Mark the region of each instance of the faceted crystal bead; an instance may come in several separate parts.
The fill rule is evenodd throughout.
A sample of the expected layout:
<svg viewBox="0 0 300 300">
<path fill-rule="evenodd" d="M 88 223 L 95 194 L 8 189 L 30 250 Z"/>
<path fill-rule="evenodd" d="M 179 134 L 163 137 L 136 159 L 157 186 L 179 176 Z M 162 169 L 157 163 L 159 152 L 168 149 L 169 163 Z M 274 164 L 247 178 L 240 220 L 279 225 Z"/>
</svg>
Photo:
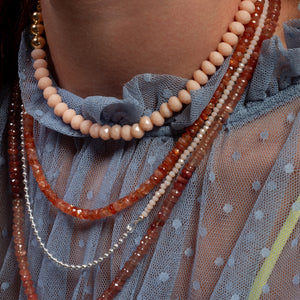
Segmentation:
<svg viewBox="0 0 300 300">
<path fill-rule="evenodd" d="M 35 293 L 35 288 L 32 286 L 28 287 L 25 289 L 25 294 L 27 295 L 31 295 Z"/>
<path fill-rule="evenodd" d="M 31 280 L 24 280 L 22 283 L 25 289 L 32 286 L 33 285 L 33 281 Z"/>
</svg>

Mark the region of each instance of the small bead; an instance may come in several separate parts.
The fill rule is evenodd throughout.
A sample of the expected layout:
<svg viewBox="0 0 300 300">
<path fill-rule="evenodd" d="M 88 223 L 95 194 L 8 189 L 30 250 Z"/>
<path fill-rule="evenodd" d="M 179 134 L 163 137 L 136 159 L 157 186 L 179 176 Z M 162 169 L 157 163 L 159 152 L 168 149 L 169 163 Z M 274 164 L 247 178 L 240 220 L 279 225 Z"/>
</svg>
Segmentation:
<svg viewBox="0 0 300 300">
<path fill-rule="evenodd" d="M 81 133 L 86 135 L 89 134 L 89 130 L 93 123 L 91 122 L 93 121 L 88 120 L 84 120 L 80 125 L 80 129 Z"/>
<path fill-rule="evenodd" d="M 124 141 L 129 141 L 133 139 L 133 137 L 131 133 L 131 126 L 129 125 L 124 125 L 121 130 L 121 135 L 122 139 L 126 140 Z"/>
<path fill-rule="evenodd" d="M 222 99 L 224 101 L 228 99 L 228 96 L 223 94 L 220 100 L 219 101 Z"/>
<path fill-rule="evenodd" d="M 181 102 L 178 97 L 172 96 L 168 101 L 168 105 L 170 109 L 174 112 L 178 112 L 181 111 L 182 107 L 183 107 Z"/>
<path fill-rule="evenodd" d="M 257 46 L 255 45 L 257 45 L 257 41 L 254 39 L 253 39 L 250 44 L 251 45 Z"/>
<path fill-rule="evenodd" d="M 45 46 L 46 42 L 44 38 L 41 36 L 35 36 L 32 40 L 31 45 L 36 49 L 41 49 Z"/>
<path fill-rule="evenodd" d="M 226 95 L 229 95 L 230 94 L 230 90 L 227 88 L 222 92 Z"/>
<path fill-rule="evenodd" d="M 226 112 L 230 113 L 234 112 L 233 111 L 232 107 L 231 107 L 227 105 L 226 105 L 224 109 L 225 109 Z"/>
<path fill-rule="evenodd" d="M 244 64 L 247 64 L 248 60 L 245 58 L 244 58 L 240 61 Z"/>
<path fill-rule="evenodd" d="M 147 205 L 147 207 L 143 210 L 149 214 L 150 213 L 152 209 Z"/>
<path fill-rule="evenodd" d="M 242 23 L 238 22 L 235 21 L 235 22 L 230 23 L 229 28 L 231 32 L 237 35 L 240 35 L 244 33 L 245 29 L 244 25 Z"/>
<path fill-rule="evenodd" d="M 150 204 L 154 207 L 156 205 L 156 201 L 152 200 L 150 200 L 149 203 Z"/>
<path fill-rule="evenodd" d="M 112 126 L 110 130 L 110 134 L 111 138 L 115 140 L 119 140 L 121 137 L 121 126 L 117 124 L 113 126 Z"/>
<path fill-rule="evenodd" d="M 52 80 L 48 77 L 42 77 L 42 78 L 38 80 L 38 86 L 41 90 L 45 90 L 44 89 L 51 86 L 52 84 Z"/>
<path fill-rule="evenodd" d="M 157 196 L 154 196 L 152 197 L 153 201 L 157 202 L 159 199 Z"/>
<path fill-rule="evenodd" d="M 62 102 L 61 96 L 57 94 L 53 94 L 51 95 L 50 95 L 47 102 L 48 106 L 54 108 L 57 104 Z"/>
<path fill-rule="evenodd" d="M 203 127 L 201 130 L 200 128 L 200 133 L 203 134 L 207 133 L 206 132 L 206 131 Z M 219 105 L 218 103 L 217 106 Z"/>
<path fill-rule="evenodd" d="M 32 20 L 35 22 L 39 23 L 43 21 L 43 16 L 41 12 L 36 11 L 34 12 L 33 12 L 32 16 Z"/>
<path fill-rule="evenodd" d="M 146 206 L 147 210 L 148 208 L 150 212 L 153 208 L 153 205 L 152 205 L 150 203 Z"/>
<path fill-rule="evenodd" d="M 47 68 L 48 64 L 46 60 L 42 59 L 38 59 L 34 61 L 33 66 L 34 69 L 43 68 Z"/>
<path fill-rule="evenodd" d="M 49 86 L 45 88 L 43 92 L 43 95 L 46 100 L 48 100 L 51 95 L 57 94 L 57 90 L 56 88 L 52 86 Z"/>
<path fill-rule="evenodd" d="M 160 112 L 156 111 L 155 111 L 151 114 L 150 118 L 152 122 L 154 125 L 159 127 L 163 125 L 165 121 L 164 117 L 162 116 Z"/>
<path fill-rule="evenodd" d="M 173 113 L 168 106 L 167 103 L 163 103 L 160 107 L 160 114 L 163 116 L 161 117 L 168 118 L 172 117 Z"/>
<path fill-rule="evenodd" d="M 224 63 L 224 59 L 223 55 L 216 51 L 214 51 L 210 53 L 209 58 L 210 62 L 214 64 L 216 66 L 220 66 Z"/>
<path fill-rule="evenodd" d="M 45 50 L 41 49 L 34 49 L 31 53 L 31 57 L 35 60 L 40 59 L 44 59 L 46 57 L 46 53 Z"/>
<path fill-rule="evenodd" d="M 32 24 L 31 27 L 31 33 L 35 35 L 39 35 L 43 34 L 44 30 L 44 26 L 43 25 L 38 23 L 39 24 Z"/>
<path fill-rule="evenodd" d="M 149 131 L 153 129 L 153 124 L 151 120 L 148 116 L 145 116 L 141 117 L 141 118 L 139 122 L 140 127 L 145 131 Z"/>
<path fill-rule="evenodd" d="M 79 130 L 81 125 L 84 120 L 84 118 L 80 115 L 74 115 L 71 120 L 71 127 L 75 130 Z"/>
<path fill-rule="evenodd" d="M 206 60 L 204 60 L 201 65 L 201 69 L 204 70 L 202 71 L 208 75 L 212 75 L 216 72 L 216 68 L 210 61 Z"/>
<path fill-rule="evenodd" d="M 236 75 L 232 75 L 234 76 L 231 76 L 231 80 L 234 82 L 236 82 L 238 77 Z"/>
<path fill-rule="evenodd" d="M 196 142 L 192 142 L 191 145 L 194 149 L 195 148 L 197 147 L 197 143 Z M 209 122 L 209 127 L 211 124 L 211 122 Z M 206 121 L 207 123 L 208 125 L 208 121 Z"/>
<path fill-rule="evenodd" d="M 170 173 L 169 171 L 169 174 L 173 179 L 176 175 L 177 174 L 173 171 L 171 171 Z M 189 151 L 188 153 L 190 154 Z"/>
<path fill-rule="evenodd" d="M 230 56 L 232 54 L 233 50 L 232 46 L 228 43 L 224 42 L 220 42 L 217 49 L 223 56 L 227 57 L 225 56 Z"/>
<path fill-rule="evenodd" d="M 251 55 L 247 53 L 245 54 L 244 55 L 245 59 L 249 60 L 251 56 L 249 56 Z"/>
<path fill-rule="evenodd" d="M 195 90 L 199 90 L 201 87 L 199 83 L 197 81 L 193 80 L 188 80 L 187 84 L 186 85 L 186 89 L 189 91 Z"/>
<path fill-rule="evenodd" d="M 99 138 L 99 136 L 100 138 L 99 131 L 101 127 L 99 124 L 95 123 L 90 127 L 89 132 L 90 136 L 93 138 Z"/>
<path fill-rule="evenodd" d="M 55 115 L 60 116 L 58 117 L 62 117 L 63 113 L 68 109 L 68 107 L 66 103 L 59 103 L 55 106 L 54 111 Z"/>
<path fill-rule="evenodd" d="M 182 89 L 184 90 L 180 90 L 178 94 L 178 97 L 180 101 L 184 104 L 190 104 L 191 102 L 191 97 L 190 93 L 186 90 Z"/>
<path fill-rule="evenodd" d="M 229 91 L 232 91 L 233 87 L 230 85 L 229 85 L 225 88 Z M 226 92 L 225 95 L 227 95 Z"/>
<path fill-rule="evenodd" d="M 149 217 L 148 216 L 148 213 L 145 211 L 143 211 L 141 215 L 145 218 Z"/>
<path fill-rule="evenodd" d="M 144 132 L 139 125 L 140 124 L 134 123 L 136 124 L 133 124 L 131 129 L 131 133 L 134 138 L 140 139 L 144 136 Z"/>
<path fill-rule="evenodd" d="M 76 113 L 74 109 L 67 109 L 63 114 L 62 118 L 63 120 L 66 124 L 70 124 L 72 119 L 76 114 Z"/>
<path fill-rule="evenodd" d="M 198 82 L 200 85 L 204 85 L 208 82 L 208 78 L 207 74 L 206 74 L 201 70 L 196 70 L 193 74 L 193 76 L 194 80 Z"/>
<path fill-rule="evenodd" d="M 238 36 L 235 34 L 231 32 L 229 32 L 225 33 L 222 37 L 222 38 L 224 42 L 230 44 L 228 45 L 235 46 L 238 42 Z"/>
<path fill-rule="evenodd" d="M 246 10 L 247 11 L 251 14 L 254 13 L 255 9 L 255 5 L 250 1 L 248 0 L 244 0 L 246 1 L 242 1 L 240 5 L 240 9 L 242 10 Z"/>
<path fill-rule="evenodd" d="M 240 10 L 236 13 L 235 17 L 236 21 L 240 22 L 242 24 L 248 24 L 250 22 L 251 18 L 251 16 L 248 11 L 244 10 Z"/>
<path fill-rule="evenodd" d="M 48 69 L 41 67 L 42 68 L 38 68 L 35 72 L 34 76 L 36 80 L 39 80 L 44 77 L 48 77 L 50 74 L 48 70 Z"/>
<path fill-rule="evenodd" d="M 99 134 L 101 138 L 101 139 L 105 141 L 110 139 L 111 138 L 110 133 L 110 128 L 112 128 L 108 125 L 105 125 L 101 126 L 101 127 L 99 131 Z"/>
<path fill-rule="evenodd" d="M 191 146 L 187 146 L 189 147 L 187 149 L 192 153 L 194 150 L 195 149 Z"/>
<path fill-rule="evenodd" d="M 166 178 L 166 180 L 170 181 L 171 183 L 172 181 L 172 177 L 169 175 L 167 175 Z"/>
</svg>

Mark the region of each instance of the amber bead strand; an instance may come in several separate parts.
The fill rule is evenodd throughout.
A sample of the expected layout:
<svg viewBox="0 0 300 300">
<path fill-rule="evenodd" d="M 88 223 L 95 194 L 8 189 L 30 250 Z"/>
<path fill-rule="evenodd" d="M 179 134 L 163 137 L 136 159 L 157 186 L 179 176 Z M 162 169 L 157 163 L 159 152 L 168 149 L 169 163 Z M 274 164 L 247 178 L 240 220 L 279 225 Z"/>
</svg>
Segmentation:
<svg viewBox="0 0 300 300">
<path fill-rule="evenodd" d="M 22 167 L 20 161 L 20 154 L 19 150 L 20 144 L 20 132 L 19 128 L 20 128 L 19 124 L 17 120 L 20 113 L 20 107 L 15 100 L 18 96 L 18 90 L 14 89 L 11 96 L 12 100 L 9 107 L 8 128 L 8 149 L 9 167 L 10 183 L 12 194 L 12 199 L 23 199 L 22 172 Z"/>
<path fill-rule="evenodd" d="M 247 39 L 240 39 L 235 51 L 231 60 L 231 67 L 220 84 L 213 98 L 196 121 L 191 125 L 177 142 L 172 150 L 168 154 L 160 166 L 154 172 L 152 176 L 138 187 L 137 190 L 122 198 L 102 208 L 94 209 L 86 209 L 74 206 L 66 202 L 57 196 L 55 192 L 51 188 L 46 179 L 36 153 L 33 134 L 33 118 L 29 115 L 24 113 L 24 127 L 25 145 L 28 161 L 33 171 L 33 173 L 41 190 L 50 202 L 57 208 L 69 215 L 82 219 L 91 220 L 95 220 L 114 215 L 132 205 L 145 196 L 166 177 L 168 173 L 173 168 L 180 156 L 192 141 L 200 128 L 207 119 L 209 114 L 217 101 L 220 94 L 232 75 L 233 71 L 233 67 L 239 63 L 239 57 L 243 54 L 242 50 L 246 47 L 249 40 Z M 258 0 L 255 4 L 255 11 L 249 24 L 255 25 L 259 18 L 259 14 L 264 4 Z M 246 32 L 250 30 L 246 26 Z M 252 36 L 248 34 L 248 37 Z"/>
<path fill-rule="evenodd" d="M 183 135 L 175 144 L 174 148 L 170 151 L 161 164 L 148 179 L 137 188 L 137 190 L 107 206 L 93 210 L 80 208 L 69 204 L 58 197 L 49 184 L 46 179 L 38 159 L 35 147 L 33 133 L 33 118 L 24 112 L 24 127 L 25 147 L 28 161 L 38 184 L 40 189 L 52 204 L 63 212 L 67 214 L 81 219 L 96 220 L 116 214 L 116 213 L 125 209 L 133 204 L 145 196 L 166 177 L 168 173 L 173 168 L 180 156 L 189 145 L 200 127 L 203 123 L 203 120 L 198 120 L 190 127 L 186 131 Z"/>
<path fill-rule="evenodd" d="M 13 232 L 15 253 L 18 264 L 19 272 L 25 293 L 30 300 L 37 300 L 38 298 L 34 288 L 30 273 L 25 242 L 24 223 L 23 189 L 22 178 L 22 169 L 20 161 L 20 151 L 19 153 L 20 136 L 19 125 L 17 121 L 20 114 L 20 106 L 17 101 L 20 97 L 20 92 L 17 87 L 13 89 L 9 110 L 8 127 L 8 147 L 9 169 L 10 183 L 13 201 L 12 200 L 13 218 L 13 227 L 12 225 Z"/>
<path fill-rule="evenodd" d="M 111 299 L 119 293 L 123 287 L 126 281 L 133 273 L 138 263 L 142 260 L 149 250 L 151 246 L 155 243 L 165 223 L 168 219 L 174 207 L 186 186 L 189 180 L 211 146 L 218 133 L 240 99 L 246 87 L 248 82 L 252 77 L 258 59 L 262 41 L 271 37 L 275 29 L 276 19 L 278 20 L 280 8 L 280 1 L 275 0 L 269 8 L 267 18 L 266 27 L 263 28 L 262 33 L 251 57 L 248 62 L 249 68 L 242 73 L 224 106 L 224 108 L 220 112 L 214 123 L 208 131 L 206 135 L 183 168 L 180 174 L 177 178 L 170 192 L 167 196 L 157 216 L 148 229 L 146 235 L 144 236 L 136 250 L 125 264 L 123 268 L 119 271 L 117 275 L 110 285 L 98 299 L 98 300 Z M 270 10 L 276 7 L 276 13 Z"/>
</svg>

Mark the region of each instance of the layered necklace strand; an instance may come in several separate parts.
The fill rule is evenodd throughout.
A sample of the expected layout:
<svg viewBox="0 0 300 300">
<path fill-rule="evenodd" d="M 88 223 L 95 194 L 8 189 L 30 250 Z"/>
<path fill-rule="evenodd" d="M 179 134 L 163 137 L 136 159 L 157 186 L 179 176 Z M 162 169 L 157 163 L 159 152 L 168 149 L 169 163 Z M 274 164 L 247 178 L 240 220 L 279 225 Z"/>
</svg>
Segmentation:
<svg viewBox="0 0 300 300">
<path fill-rule="evenodd" d="M 99 299 L 112 299 L 121 289 L 134 270 L 139 261 L 144 257 L 150 247 L 156 240 L 165 222 L 168 218 L 174 206 L 196 168 L 210 147 L 217 134 L 242 95 L 247 84 L 251 77 L 258 58 L 260 46 L 263 40 L 271 37 L 275 29 L 279 14 L 280 6 L 280 0 L 270 2 L 267 16 L 265 14 L 269 5 L 267 0 L 261 19 L 257 18 L 257 20 L 248 26 L 244 34 L 245 40 L 243 44 L 239 45 L 240 49 L 248 50 L 244 53 L 236 50 L 230 62 L 230 66 L 214 96 L 212 101 L 202 114 L 201 124 L 196 124 L 194 128 L 192 125 L 189 129 L 195 135 L 202 124 L 203 126 L 198 134 L 203 134 L 198 144 L 191 146 L 196 151 L 188 151 L 193 153 L 177 178 L 170 192 L 166 197 L 160 210 L 157 216 L 145 235 L 137 249 L 119 272 L 115 279 Z M 19 158 L 19 125 L 17 121 L 18 109 L 17 99 L 20 97 L 16 89 L 12 95 L 12 100 L 10 109 L 9 128 L 9 148 L 8 150 L 10 162 L 9 166 L 12 190 L 14 199 L 13 203 L 14 219 L 13 231 L 16 253 L 21 277 L 28 299 L 37 299 L 28 266 L 23 225 L 24 221 L 24 216 L 22 200 L 23 194 L 22 192 L 23 188 L 20 163 Z M 254 14 L 259 15 L 263 7 L 263 1 L 257 1 L 256 11 Z M 25 187 L 24 188 L 26 194 L 28 191 L 26 180 L 24 178 Z M 252 42 L 248 40 L 253 37 Z M 206 120 L 210 122 L 205 124 Z"/>
<path fill-rule="evenodd" d="M 76 113 L 75 109 L 70 109 L 66 103 L 62 102 L 61 96 L 57 93 L 57 89 L 52 86 L 52 81 L 49 76 L 48 63 L 45 59 L 46 53 L 43 49 L 46 43 L 45 39 L 42 36 L 44 30 L 42 13 L 39 0 L 38 1 L 37 10 L 33 15 L 33 19 L 32 32 L 34 35 L 32 42 L 33 47 L 32 56 L 35 61 L 33 65 L 35 72 L 34 76 L 38 82 L 38 86 L 43 92 L 43 96 L 47 101 L 48 105 L 54 109 L 54 113 L 75 130 L 79 130 L 84 134 L 88 134 L 94 138 L 100 138 L 104 140 L 114 139 L 115 140 L 122 139 L 129 141 L 134 138 L 139 139 L 143 137 L 145 132 L 153 130 L 154 126 L 159 127 L 163 125 L 166 118 L 172 117 L 174 113 L 181 111 L 184 105 L 191 103 L 191 97 L 190 92 L 201 88 L 201 86 L 207 83 L 209 77 L 215 73 L 217 68 L 223 64 L 224 58 L 231 55 L 238 41 L 238 36 L 244 33 L 245 27 L 243 26 L 251 21 L 251 15 L 255 10 L 255 4 L 256 0 L 245 0 L 240 3 L 240 9 L 235 15 L 235 20 L 229 24 L 229 31 L 223 35 L 223 42 L 219 43 L 217 50 L 210 53 L 208 59 L 203 61 L 200 65 L 200 69 L 195 71 L 192 79 L 187 81 L 186 88 L 178 92 L 178 96 L 171 96 L 167 102 L 161 105 L 159 111 L 154 111 L 150 117 L 145 115 L 140 118 L 139 123 L 121 126 L 117 124 L 112 126 L 96 124 L 89 120 L 85 120 L 82 115 Z"/>
</svg>

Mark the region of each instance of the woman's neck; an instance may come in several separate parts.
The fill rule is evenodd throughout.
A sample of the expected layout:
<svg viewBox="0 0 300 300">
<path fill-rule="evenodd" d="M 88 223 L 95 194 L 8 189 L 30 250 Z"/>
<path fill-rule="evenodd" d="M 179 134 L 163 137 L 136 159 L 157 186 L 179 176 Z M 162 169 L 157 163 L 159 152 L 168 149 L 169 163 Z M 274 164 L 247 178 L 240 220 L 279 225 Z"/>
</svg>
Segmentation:
<svg viewBox="0 0 300 300">
<path fill-rule="evenodd" d="M 192 72 L 198 68 L 202 60 L 206 59 L 209 53 L 216 48 L 238 8 L 240 0 L 164 0 L 145 1 L 137 0 L 126 1 L 122 0 L 103 1 L 81 0 L 41 0 L 47 39 L 57 81 L 60 86 L 80 96 L 101 95 L 121 97 L 123 84 L 130 80 L 134 75 L 145 73 L 170 74 L 187 78 L 192 77 Z"/>
<path fill-rule="evenodd" d="M 96 1 L 88 0 L 42 0 L 42 8 L 47 36 L 47 40 L 59 85 L 79 95 L 84 96 L 99 94 L 109 96 L 121 97 L 123 84 L 130 80 L 134 75 L 145 73 L 170 74 L 190 78 L 194 70 L 198 68 L 201 61 L 207 58 L 210 51 L 215 49 L 237 10 L 240 0 L 229 0 L 225 1 L 213 0 L 168 0 L 164 1 L 158 0 L 151 1 L 131 0 Z"/>
</svg>

